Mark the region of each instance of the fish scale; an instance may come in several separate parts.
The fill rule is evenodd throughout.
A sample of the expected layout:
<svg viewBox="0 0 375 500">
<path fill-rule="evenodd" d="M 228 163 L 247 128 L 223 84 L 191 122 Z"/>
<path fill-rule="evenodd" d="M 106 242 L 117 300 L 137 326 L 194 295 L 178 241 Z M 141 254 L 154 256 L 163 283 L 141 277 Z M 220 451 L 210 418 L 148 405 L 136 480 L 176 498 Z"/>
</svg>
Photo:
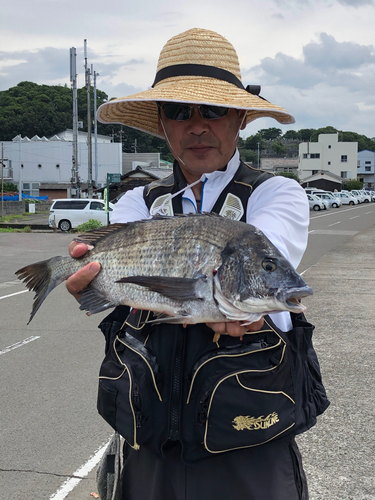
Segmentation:
<svg viewBox="0 0 375 500">
<path fill-rule="evenodd" d="M 52 289 L 88 263 L 96 261 L 101 264 L 101 271 L 80 296 L 80 308 L 91 314 L 123 304 L 139 309 L 151 310 L 156 313 L 158 322 L 182 323 L 193 323 L 237 320 L 251 322 L 270 312 L 285 310 L 296 312 L 304 310 L 299 298 L 312 294 L 311 290 L 290 264 L 260 230 L 248 224 L 231 220 L 212 214 L 191 214 L 171 217 L 159 216 L 143 221 L 112 225 L 81 235 L 74 240 L 93 246 L 82 258 L 58 257 L 26 266 L 15 273 L 23 280 L 28 288 L 36 292 L 30 321 Z"/>
</svg>

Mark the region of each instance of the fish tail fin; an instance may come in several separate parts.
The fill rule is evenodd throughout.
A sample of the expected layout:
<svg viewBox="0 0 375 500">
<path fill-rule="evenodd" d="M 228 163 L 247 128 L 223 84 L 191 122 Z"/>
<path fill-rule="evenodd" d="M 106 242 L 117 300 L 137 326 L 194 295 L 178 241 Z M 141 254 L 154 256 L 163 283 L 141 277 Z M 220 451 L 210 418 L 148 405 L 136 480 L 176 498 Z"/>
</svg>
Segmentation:
<svg viewBox="0 0 375 500">
<path fill-rule="evenodd" d="M 54 288 L 67 278 L 66 274 L 53 272 L 58 262 L 67 258 L 65 257 L 53 257 L 53 258 L 35 263 L 18 270 L 15 273 L 20 280 L 24 282 L 29 291 L 34 291 L 35 293 L 34 301 L 28 324 L 29 324 L 45 299 Z"/>
</svg>

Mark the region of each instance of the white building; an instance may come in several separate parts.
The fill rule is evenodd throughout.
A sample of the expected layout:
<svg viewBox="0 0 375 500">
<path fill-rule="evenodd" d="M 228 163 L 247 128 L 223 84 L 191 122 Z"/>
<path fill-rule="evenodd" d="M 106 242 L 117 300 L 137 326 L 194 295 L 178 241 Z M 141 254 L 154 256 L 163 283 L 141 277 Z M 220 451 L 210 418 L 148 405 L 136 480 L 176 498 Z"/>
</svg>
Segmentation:
<svg viewBox="0 0 375 500">
<path fill-rule="evenodd" d="M 367 150 L 362 151 L 358 152 L 357 175 L 358 180 L 363 181 L 363 187 L 373 190 L 375 189 L 375 152 Z"/>
<path fill-rule="evenodd" d="M 328 171 L 344 179 L 357 179 L 357 162 L 358 142 L 338 142 L 338 133 L 335 134 L 320 134 L 318 137 L 318 142 L 306 142 L 299 144 L 299 171 L 301 180 L 314 175 L 322 171 Z"/>
<path fill-rule="evenodd" d="M 35 136 L 31 139 L 18 136 L 11 141 L 4 141 L 4 181 L 13 183 L 21 187 L 23 193 L 38 196 L 42 194 L 48 194 L 49 198 L 65 195 L 70 198 L 70 189 L 72 173 L 73 137 L 69 130 L 49 138 Z M 122 173 L 122 152 L 120 143 L 112 143 L 110 137 L 98 136 L 97 149 L 97 173 L 95 166 L 95 155 L 94 144 L 92 151 L 92 179 L 97 187 L 106 185 L 107 173 Z M 87 184 L 88 178 L 88 156 L 87 133 L 79 132 L 79 138 L 78 155 L 79 177 L 82 184 Z"/>
</svg>

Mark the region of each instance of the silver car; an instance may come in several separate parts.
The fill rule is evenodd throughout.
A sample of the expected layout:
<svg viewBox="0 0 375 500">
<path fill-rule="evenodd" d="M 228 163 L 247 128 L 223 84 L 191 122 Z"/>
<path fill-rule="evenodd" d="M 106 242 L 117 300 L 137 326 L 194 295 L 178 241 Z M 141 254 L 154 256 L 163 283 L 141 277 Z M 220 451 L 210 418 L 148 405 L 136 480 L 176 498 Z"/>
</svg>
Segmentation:
<svg viewBox="0 0 375 500">
<path fill-rule="evenodd" d="M 318 197 L 314 195 L 310 194 L 307 194 L 307 197 L 309 201 L 310 210 L 318 211 L 326 209 L 326 207 L 322 200 Z"/>
<path fill-rule="evenodd" d="M 342 204 L 353 205 L 355 205 L 359 203 L 358 198 L 355 197 L 348 192 L 335 192 L 334 195 L 338 198 L 339 198 Z"/>
<path fill-rule="evenodd" d="M 341 206 L 341 202 L 339 198 L 335 197 L 333 194 L 329 193 L 321 193 L 315 192 L 314 194 L 320 198 L 324 201 L 327 201 L 330 207 L 337 208 L 338 208 Z"/>
</svg>

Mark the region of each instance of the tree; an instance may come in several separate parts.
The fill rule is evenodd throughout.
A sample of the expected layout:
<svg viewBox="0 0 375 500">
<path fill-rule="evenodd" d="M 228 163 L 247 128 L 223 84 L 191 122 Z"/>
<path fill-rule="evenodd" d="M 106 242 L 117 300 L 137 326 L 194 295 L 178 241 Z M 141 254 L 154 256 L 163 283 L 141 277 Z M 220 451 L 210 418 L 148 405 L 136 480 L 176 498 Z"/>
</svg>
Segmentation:
<svg viewBox="0 0 375 500">
<path fill-rule="evenodd" d="M 300 132 L 299 131 L 289 130 L 283 135 L 283 139 L 290 140 L 300 140 L 301 138 Z"/>
<path fill-rule="evenodd" d="M 278 155 L 285 155 L 286 153 L 286 148 L 284 144 L 283 145 L 280 141 L 276 141 L 272 143 L 272 150 Z"/>
<path fill-rule="evenodd" d="M 311 137 L 314 130 L 315 129 L 300 129 L 299 131 L 300 137 L 302 141 L 311 141 Z"/>
<path fill-rule="evenodd" d="M 260 132 L 258 132 L 263 139 L 266 140 L 274 140 L 278 138 L 282 135 L 282 130 L 278 128 L 272 127 L 274 128 L 262 129 L 258 131 Z"/>
<path fill-rule="evenodd" d="M 258 150 L 258 142 L 259 144 L 259 150 L 263 149 L 263 141 L 261 136 L 258 132 L 258 134 L 252 135 L 245 139 L 244 145 L 245 149 L 248 149 L 256 151 Z"/>
<path fill-rule="evenodd" d="M 355 190 L 359 190 L 363 189 L 363 183 L 356 179 L 349 179 L 345 181 L 344 180 L 344 184 L 343 188 L 350 191 L 354 189 Z"/>
<path fill-rule="evenodd" d="M 337 129 L 331 126 L 327 126 L 327 127 L 317 129 L 312 132 L 311 138 L 311 142 L 318 142 L 318 136 L 321 134 L 335 134 L 338 132 Z"/>
<path fill-rule="evenodd" d="M 4 182 L 3 185 L 3 191 L 6 192 L 18 192 L 18 186 L 16 184 L 8 182 Z"/>
<path fill-rule="evenodd" d="M 242 160 L 248 163 L 253 163 L 251 164 L 257 165 L 258 163 L 258 156 L 256 152 L 252 150 L 239 148 L 240 153 Z"/>
</svg>

